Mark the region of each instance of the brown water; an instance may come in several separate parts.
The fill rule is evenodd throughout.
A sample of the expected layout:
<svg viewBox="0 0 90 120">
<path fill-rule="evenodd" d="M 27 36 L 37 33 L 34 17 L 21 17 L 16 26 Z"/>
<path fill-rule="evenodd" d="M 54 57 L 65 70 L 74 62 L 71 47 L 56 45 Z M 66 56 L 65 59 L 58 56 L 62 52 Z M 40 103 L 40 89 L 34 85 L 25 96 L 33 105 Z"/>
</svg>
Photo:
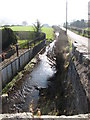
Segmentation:
<svg viewBox="0 0 90 120">
<path fill-rule="evenodd" d="M 53 62 L 51 62 L 50 58 L 47 57 L 47 53 L 51 53 L 54 46 L 55 41 L 53 42 L 47 47 L 46 46 L 46 50 L 44 54 L 39 54 L 40 61 L 36 67 L 35 67 L 31 73 L 25 76 L 25 80 L 21 81 L 19 84 L 19 86 L 16 86 L 16 88 L 10 95 L 6 104 L 3 105 L 3 113 L 9 113 L 24 112 L 28 112 L 31 105 L 32 105 L 33 110 L 35 111 L 37 109 L 37 105 L 39 98 L 39 92 L 41 88 L 46 88 L 50 83 L 51 82 L 47 80 L 52 77 L 55 73 L 56 72 L 55 68 L 53 64 Z"/>
</svg>

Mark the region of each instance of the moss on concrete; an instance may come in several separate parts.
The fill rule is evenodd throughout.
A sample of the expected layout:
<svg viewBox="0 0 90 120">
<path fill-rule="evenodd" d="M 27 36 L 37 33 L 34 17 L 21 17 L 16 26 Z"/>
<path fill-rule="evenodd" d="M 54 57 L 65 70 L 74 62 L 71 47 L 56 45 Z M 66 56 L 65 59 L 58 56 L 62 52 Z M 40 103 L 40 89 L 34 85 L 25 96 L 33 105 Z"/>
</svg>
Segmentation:
<svg viewBox="0 0 90 120">
<path fill-rule="evenodd" d="M 30 61 L 24 68 L 22 71 L 18 72 L 16 76 L 10 81 L 12 82 L 10 82 L 3 88 L 2 93 L 2 94 L 7 93 L 11 90 L 12 90 L 12 89 L 15 85 L 17 83 L 25 76 L 23 75 L 30 73 L 34 67 L 37 62 L 38 56 L 38 55 Z"/>
</svg>

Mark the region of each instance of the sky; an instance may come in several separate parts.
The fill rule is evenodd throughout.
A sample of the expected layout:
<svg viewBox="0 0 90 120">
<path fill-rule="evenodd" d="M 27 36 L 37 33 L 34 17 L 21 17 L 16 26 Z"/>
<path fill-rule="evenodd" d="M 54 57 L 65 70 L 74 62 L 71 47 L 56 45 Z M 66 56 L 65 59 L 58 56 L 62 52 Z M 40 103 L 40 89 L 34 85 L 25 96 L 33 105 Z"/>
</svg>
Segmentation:
<svg viewBox="0 0 90 120">
<path fill-rule="evenodd" d="M 50 25 L 59 25 L 65 22 L 66 20 L 66 0 L 0 0 L 0 24 L 4 23 L 7 24 L 20 24 L 24 21 L 27 21 L 28 24 L 36 23 L 34 22 L 38 19 L 42 24 L 46 24 L 46 23 Z M 88 3 L 90 0 L 67 0 L 68 4 L 68 22 L 70 22 L 74 20 L 83 19 L 87 20 L 88 18 Z"/>
</svg>

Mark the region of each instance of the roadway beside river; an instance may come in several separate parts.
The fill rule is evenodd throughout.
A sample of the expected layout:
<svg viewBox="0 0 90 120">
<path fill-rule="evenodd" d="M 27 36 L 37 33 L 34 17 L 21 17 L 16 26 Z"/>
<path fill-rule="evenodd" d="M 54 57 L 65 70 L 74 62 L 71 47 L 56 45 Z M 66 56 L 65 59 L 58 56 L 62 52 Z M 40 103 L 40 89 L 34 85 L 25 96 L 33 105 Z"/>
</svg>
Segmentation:
<svg viewBox="0 0 90 120">
<path fill-rule="evenodd" d="M 70 38 L 72 42 L 76 42 L 75 41 L 79 44 L 88 48 L 89 47 L 88 44 L 90 43 L 88 43 L 90 40 L 90 39 L 79 35 L 69 30 L 67 30 L 67 34 Z M 66 30 L 65 28 L 61 27 L 61 29 Z"/>
</svg>

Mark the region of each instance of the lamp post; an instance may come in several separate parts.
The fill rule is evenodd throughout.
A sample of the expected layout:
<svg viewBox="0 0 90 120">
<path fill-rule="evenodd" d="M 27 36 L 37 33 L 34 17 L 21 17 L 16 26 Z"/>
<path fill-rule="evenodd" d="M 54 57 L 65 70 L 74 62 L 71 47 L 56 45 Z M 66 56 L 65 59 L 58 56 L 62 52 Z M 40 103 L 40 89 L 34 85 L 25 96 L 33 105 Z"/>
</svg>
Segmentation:
<svg viewBox="0 0 90 120">
<path fill-rule="evenodd" d="M 67 34 L 67 0 L 66 1 L 66 36 Z"/>
</svg>

